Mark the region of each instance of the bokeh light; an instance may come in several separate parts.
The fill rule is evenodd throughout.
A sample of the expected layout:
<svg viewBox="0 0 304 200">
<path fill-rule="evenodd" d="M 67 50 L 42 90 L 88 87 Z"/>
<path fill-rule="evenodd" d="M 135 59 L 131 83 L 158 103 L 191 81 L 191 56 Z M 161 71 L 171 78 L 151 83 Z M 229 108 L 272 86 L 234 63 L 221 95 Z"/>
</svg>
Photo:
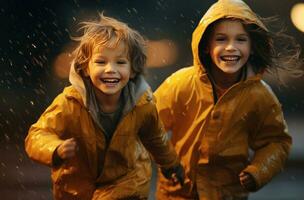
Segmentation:
<svg viewBox="0 0 304 200">
<path fill-rule="evenodd" d="M 174 42 L 174 41 L 166 39 L 162 39 L 164 40 L 152 41 L 148 41 L 147 56 L 147 67 L 163 67 L 171 65 L 175 63 L 178 54 L 178 50 L 177 46 Z"/>
<path fill-rule="evenodd" d="M 291 12 L 291 20 L 295 27 L 299 30 L 303 32 L 304 32 L 304 3 L 300 3 L 296 4 L 292 7 Z"/>
<path fill-rule="evenodd" d="M 55 60 L 54 63 L 54 71 L 57 77 L 64 79 L 68 78 L 69 76 L 70 66 L 73 58 L 72 57 L 71 53 L 66 52 L 62 52 L 64 53 L 59 54 Z"/>
</svg>

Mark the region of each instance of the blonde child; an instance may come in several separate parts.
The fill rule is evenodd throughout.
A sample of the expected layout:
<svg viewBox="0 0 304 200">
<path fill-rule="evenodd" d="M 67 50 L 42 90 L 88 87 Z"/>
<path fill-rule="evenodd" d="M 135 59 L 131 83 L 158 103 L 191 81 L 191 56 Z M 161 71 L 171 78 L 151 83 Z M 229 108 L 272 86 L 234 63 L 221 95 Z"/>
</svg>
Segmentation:
<svg viewBox="0 0 304 200">
<path fill-rule="evenodd" d="M 82 27 L 84 31 L 83 35 L 76 39 L 80 43 L 74 53 L 75 57 L 71 67 L 70 76 L 71 85 L 58 95 L 36 123 L 32 125 L 25 141 L 25 148 L 30 158 L 52 168 L 53 195 L 56 200 L 74 200 L 141 199 L 147 199 L 151 175 L 151 162 L 149 152 L 159 165 L 164 173 L 175 185 L 178 181 L 183 184 L 183 169 L 175 152 L 165 135 L 157 112 L 152 93 L 147 83 L 142 76 L 146 59 L 145 50 L 145 41 L 140 35 L 125 24 L 112 18 L 106 17 L 102 14 L 99 21 L 85 22 Z"/>
<path fill-rule="evenodd" d="M 157 190 L 157 199 L 191 199 L 214 200 L 236 200 L 247 199 L 250 191 L 256 191 L 269 182 L 283 167 L 290 150 L 292 140 L 288 133 L 279 101 L 266 83 L 261 80 L 264 71 L 290 70 L 291 66 L 297 66 L 302 62 L 298 58 L 299 52 L 296 46 L 290 44 L 288 49 L 281 46 L 281 50 L 286 51 L 279 54 L 276 48 L 275 38 L 287 38 L 285 34 L 275 35 L 268 30 L 257 15 L 242 0 L 220 0 L 211 6 L 198 25 L 193 34 L 192 43 L 192 48 L 194 60 L 193 66 L 184 68 L 171 75 L 156 91 L 157 107 L 166 130 L 172 130 L 172 136 L 171 140 L 180 158 L 186 174 L 184 186 L 174 185 L 166 180 L 159 174 Z M 249 157 L 249 149 L 253 150 L 253 157 Z"/>
</svg>

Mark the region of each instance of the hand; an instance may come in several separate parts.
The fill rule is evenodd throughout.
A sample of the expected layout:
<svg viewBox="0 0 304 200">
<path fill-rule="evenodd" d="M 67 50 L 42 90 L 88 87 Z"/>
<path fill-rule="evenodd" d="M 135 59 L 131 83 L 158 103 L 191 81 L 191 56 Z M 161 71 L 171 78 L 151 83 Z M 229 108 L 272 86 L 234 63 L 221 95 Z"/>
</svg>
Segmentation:
<svg viewBox="0 0 304 200">
<path fill-rule="evenodd" d="M 254 191 L 256 188 L 256 183 L 252 175 L 246 172 L 241 172 L 239 175 L 241 185 L 247 190 L 250 191 Z"/>
<path fill-rule="evenodd" d="M 64 159 L 68 159 L 74 157 L 76 155 L 77 145 L 76 140 L 73 138 L 72 138 L 65 140 L 57 149 L 57 153 L 60 158 L 64 160 Z"/>
<path fill-rule="evenodd" d="M 165 178 L 169 179 L 174 183 L 172 184 L 177 184 L 179 183 L 182 187 L 184 184 L 184 182 L 185 174 L 183 166 L 180 164 L 176 166 L 168 169 L 161 169 L 161 171 Z"/>
</svg>

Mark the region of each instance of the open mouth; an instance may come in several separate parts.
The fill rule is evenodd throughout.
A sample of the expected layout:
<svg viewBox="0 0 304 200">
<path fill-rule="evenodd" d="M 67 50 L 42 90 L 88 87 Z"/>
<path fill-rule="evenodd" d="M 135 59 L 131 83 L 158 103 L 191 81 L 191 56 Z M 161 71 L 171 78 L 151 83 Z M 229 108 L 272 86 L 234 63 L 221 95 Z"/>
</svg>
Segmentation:
<svg viewBox="0 0 304 200">
<path fill-rule="evenodd" d="M 239 56 L 234 56 L 230 55 L 232 56 L 223 56 L 219 57 L 222 58 L 220 59 L 226 62 L 235 62 L 239 61 L 241 57 Z"/>
<path fill-rule="evenodd" d="M 120 80 L 121 79 L 113 78 L 103 78 L 100 80 L 104 83 L 109 84 L 115 84 L 119 82 Z"/>
</svg>

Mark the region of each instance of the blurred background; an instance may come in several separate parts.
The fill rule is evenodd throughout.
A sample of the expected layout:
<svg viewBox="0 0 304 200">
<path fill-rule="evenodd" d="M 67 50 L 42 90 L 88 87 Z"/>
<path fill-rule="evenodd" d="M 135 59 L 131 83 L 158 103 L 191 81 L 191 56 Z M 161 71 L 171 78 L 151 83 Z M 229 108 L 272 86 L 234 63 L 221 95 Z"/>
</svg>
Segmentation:
<svg viewBox="0 0 304 200">
<path fill-rule="evenodd" d="M 154 90 L 169 75 L 180 68 L 192 64 L 191 41 L 191 34 L 204 13 L 215 1 L 207 0 L 151 0 L 147 1 L 137 0 L 67 0 L 63 1 L 35 0 L 20 1 L 16 0 L 1 0 L 0 5 L 0 96 L 0 189 L 1 199 L 7 200 L 44 199 L 52 199 L 49 168 L 33 162 L 29 160 L 24 151 L 24 139 L 31 124 L 35 122 L 41 114 L 63 88 L 69 84 L 68 80 L 69 64 L 71 60 L 71 52 L 76 44 L 70 41 L 70 37 L 80 35 L 77 31 L 79 22 L 87 20 L 94 20 L 98 18 L 98 12 L 105 11 L 105 15 L 109 15 L 125 22 L 145 36 L 148 40 L 148 72 L 147 79 Z M 281 102 L 294 143 L 291 154 L 284 171 L 265 187 L 252 195 L 249 199 L 303 199 L 304 171 L 304 138 L 303 134 L 304 126 L 304 77 L 291 79 L 284 76 L 285 86 L 280 85 L 277 81 L 271 78 L 266 78 Z M 248 5 L 261 16 L 266 17 L 277 15 L 285 26 L 288 33 L 294 37 L 304 49 L 304 2 L 299 0 L 247 0 Z M 152 186 L 150 199 L 153 200 L 154 188 Z"/>
</svg>

